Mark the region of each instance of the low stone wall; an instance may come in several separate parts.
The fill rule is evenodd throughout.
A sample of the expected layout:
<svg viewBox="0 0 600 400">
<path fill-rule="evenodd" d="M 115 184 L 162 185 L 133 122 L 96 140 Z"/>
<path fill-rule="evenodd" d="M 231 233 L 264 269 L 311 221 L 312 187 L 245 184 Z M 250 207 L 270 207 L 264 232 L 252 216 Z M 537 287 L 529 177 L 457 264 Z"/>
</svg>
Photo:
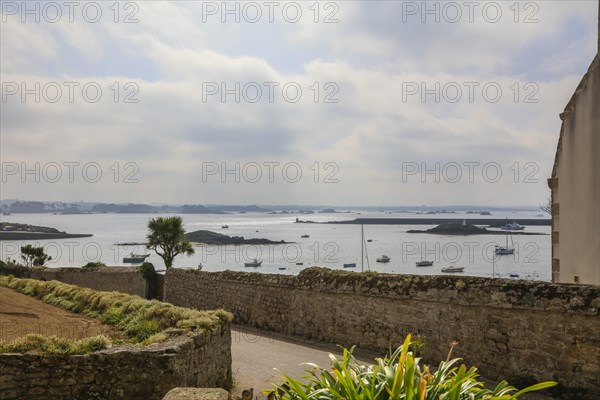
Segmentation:
<svg viewBox="0 0 600 400">
<path fill-rule="evenodd" d="M 426 361 L 434 364 L 446 358 L 451 342 L 458 341 L 452 356 L 462 357 L 468 365 L 475 365 L 487 379 L 506 379 L 513 385 L 522 386 L 544 380 L 557 380 L 560 384 L 554 393 L 557 398 L 583 400 L 600 399 L 600 287 L 467 277 L 364 274 L 309 268 L 297 276 L 273 275 L 227 271 L 214 273 L 192 270 L 169 269 L 165 277 L 165 301 L 182 306 L 203 309 L 223 308 L 234 314 L 234 322 L 276 332 L 384 352 L 401 344 L 407 333 L 419 335 L 425 343 L 423 354 Z"/>
<path fill-rule="evenodd" d="M 232 384 L 231 361 L 231 340 L 230 323 L 225 323 L 220 330 L 213 332 L 188 334 L 163 343 L 144 347 L 140 346 L 115 347 L 107 350 L 85 355 L 60 356 L 56 355 L 12 354 L 0 354 L 0 398 L 4 400 L 19 399 L 38 400 L 57 399 L 99 399 L 103 400 L 126 399 L 160 400 L 172 388 L 190 386 L 216 387 L 230 389 Z"/>
<path fill-rule="evenodd" d="M 147 293 L 147 283 L 140 272 L 138 267 L 106 267 L 93 270 L 88 270 L 80 268 L 50 268 L 43 270 L 31 270 L 29 277 L 33 279 L 57 280 L 66 283 L 89 288 L 100 291 L 116 291 L 140 296 L 146 299 Z"/>
</svg>

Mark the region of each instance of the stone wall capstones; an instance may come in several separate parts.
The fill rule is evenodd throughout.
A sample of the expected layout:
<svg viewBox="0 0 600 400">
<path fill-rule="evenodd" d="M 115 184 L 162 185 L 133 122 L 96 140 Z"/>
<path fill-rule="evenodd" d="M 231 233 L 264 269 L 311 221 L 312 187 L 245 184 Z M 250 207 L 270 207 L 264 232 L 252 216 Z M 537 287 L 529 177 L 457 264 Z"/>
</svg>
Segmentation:
<svg viewBox="0 0 600 400">
<path fill-rule="evenodd" d="M 202 309 L 222 308 L 234 314 L 234 323 L 291 335 L 384 352 L 401 344 L 408 332 L 419 336 L 425 343 L 423 354 L 426 361 L 435 364 L 446 358 L 452 341 L 460 342 L 452 354 L 478 367 L 484 377 L 491 379 L 506 379 L 513 385 L 522 386 L 545 380 L 557 380 L 560 384 L 555 394 L 558 398 L 583 400 L 600 398 L 600 287 L 458 276 L 421 276 L 347 272 L 316 268 L 305 269 L 297 276 L 236 272 L 208 272 L 171 268 L 165 276 L 165 301 L 181 306 Z"/>
<path fill-rule="evenodd" d="M 223 389 L 207 388 L 175 388 L 168 392 L 162 400 L 229 400 L 229 393 Z"/>
</svg>

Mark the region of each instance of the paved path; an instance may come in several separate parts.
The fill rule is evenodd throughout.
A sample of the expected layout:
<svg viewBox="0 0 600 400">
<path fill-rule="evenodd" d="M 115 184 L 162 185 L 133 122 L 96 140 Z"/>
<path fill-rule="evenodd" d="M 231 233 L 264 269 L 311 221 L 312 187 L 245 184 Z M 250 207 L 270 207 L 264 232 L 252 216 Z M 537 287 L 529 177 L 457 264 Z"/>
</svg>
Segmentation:
<svg viewBox="0 0 600 400">
<path fill-rule="evenodd" d="M 249 328 L 236 326 L 232 331 L 232 367 L 235 387 L 234 395 L 240 396 L 242 389 L 254 388 L 255 399 L 266 399 L 266 395 L 260 393 L 261 390 L 273 388 L 270 382 L 278 382 L 278 377 L 282 375 L 275 368 L 295 378 L 303 377 L 304 371 L 308 367 L 300 364 L 308 362 L 315 363 L 323 367 L 330 366 L 329 353 L 340 354 L 340 348 L 336 346 L 306 341 L 294 341 L 277 334 L 257 331 Z M 373 360 L 374 356 L 361 354 L 360 360 L 369 361 Z"/>
</svg>

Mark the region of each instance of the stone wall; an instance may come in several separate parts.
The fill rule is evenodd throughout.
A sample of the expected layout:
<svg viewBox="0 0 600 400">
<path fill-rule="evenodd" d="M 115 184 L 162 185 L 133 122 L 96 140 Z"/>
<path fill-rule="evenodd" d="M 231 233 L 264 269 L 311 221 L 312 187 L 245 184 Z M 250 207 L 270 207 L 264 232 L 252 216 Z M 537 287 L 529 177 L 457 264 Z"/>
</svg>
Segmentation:
<svg viewBox="0 0 600 400">
<path fill-rule="evenodd" d="M 122 399 L 141 399 L 148 400 L 161 399 L 171 389 L 177 387 L 218 387 L 230 390 L 232 382 L 231 361 L 231 340 L 230 323 L 225 323 L 220 330 L 213 332 L 188 334 L 163 343 L 144 347 L 138 346 L 117 347 L 87 355 L 66 356 L 25 354 L 0 354 L 0 398 L 4 400 L 17 399 L 39 400 L 82 399 L 99 399 L 103 400 Z"/>
<path fill-rule="evenodd" d="M 146 299 L 147 291 L 147 286 L 146 281 L 140 272 L 138 267 L 108 267 L 95 270 L 88 270 L 80 268 L 50 268 L 43 270 L 32 270 L 28 276 L 35 279 L 57 280 L 66 283 L 89 288 L 100 291 L 116 291 L 140 296 Z"/>
<path fill-rule="evenodd" d="M 451 341 L 459 341 L 452 356 L 462 357 L 468 365 L 476 365 L 485 377 L 491 379 L 505 379 L 520 387 L 541 380 L 556 380 L 561 384 L 554 393 L 557 398 L 583 400 L 600 398 L 600 287 L 467 277 L 390 275 L 365 274 L 309 268 L 297 276 L 271 275 L 228 271 L 215 273 L 192 270 L 169 269 L 165 277 L 165 301 L 182 306 L 203 309 L 223 308 L 234 314 L 234 322 L 276 332 L 384 352 L 399 345 L 407 333 L 420 335 L 425 343 L 424 356 L 426 361 L 434 364 L 446 358 Z"/>
</svg>

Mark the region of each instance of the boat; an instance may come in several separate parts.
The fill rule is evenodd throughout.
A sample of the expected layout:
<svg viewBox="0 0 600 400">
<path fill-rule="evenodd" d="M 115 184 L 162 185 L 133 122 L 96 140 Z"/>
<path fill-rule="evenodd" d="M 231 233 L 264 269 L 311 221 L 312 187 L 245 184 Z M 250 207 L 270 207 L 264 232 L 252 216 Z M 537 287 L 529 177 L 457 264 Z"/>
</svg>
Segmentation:
<svg viewBox="0 0 600 400">
<path fill-rule="evenodd" d="M 506 236 L 506 245 L 504 246 L 495 246 L 495 255 L 507 255 L 514 254 L 515 249 L 514 247 L 514 243 L 512 237 L 512 236 L 509 231 L 507 231 Z M 510 239 L 512 247 L 511 246 L 510 247 L 508 241 L 510 235 Z"/>
<path fill-rule="evenodd" d="M 376 262 L 385 263 L 389 262 L 392 259 L 386 255 L 382 255 L 381 257 L 376 259 Z"/>
<path fill-rule="evenodd" d="M 303 265 L 303 262 L 297 262 L 296 265 Z"/>
<path fill-rule="evenodd" d="M 525 227 L 519 224 L 515 221 L 512 222 L 514 223 L 508 224 L 508 223 L 502 226 L 501 227 L 502 230 L 513 231 L 520 231 L 525 229 Z"/>
<path fill-rule="evenodd" d="M 261 261 L 259 261 L 256 259 L 254 259 L 253 262 L 245 263 L 244 264 L 245 267 L 260 267 L 262 263 L 262 259 Z"/>
<path fill-rule="evenodd" d="M 307 234 L 303 234 L 305 235 L 301 235 L 301 238 L 307 238 L 311 237 Z"/>
<path fill-rule="evenodd" d="M 441 272 L 446 273 L 457 273 L 462 272 L 464 271 L 464 267 L 453 266 L 449 266 L 441 269 Z"/>
<path fill-rule="evenodd" d="M 367 242 L 372 242 L 373 240 L 372 239 L 368 239 Z"/>
<path fill-rule="evenodd" d="M 130 255 L 123 258 L 123 263 L 128 263 L 135 264 L 142 263 L 151 255 L 149 254 L 139 254 L 131 253 Z"/>
<path fill-rule="evenodd" d="M 369 261 L 368 257 L 368 254 L 364 254 L 367 252 L 366 245 L 366 241 L 364 235 L 364 227 L 361 223 L 361 272 L 365 271 L 364 270 L 364 261 L 366 257 L 367 263 L 367 267 L 369 271 L 370 269 Z M 354 262 L 355 263 L 349 263 L 343 264 L 344 269 L 345 268 L 354 268 L 358 265 Z"/>
<path fill-rule="evenodd" d="M 512 278 L 519 278 L 519 274 L 515 273 L 509 273 L 509 277 Z"/>
<path fill-rule="evenodd" d="M 288 268 L 284 267 L 280 267 L 277 269 L 281 270 L 285 270 Z"/>
<path fill-rule="evenodd" d="M 1 215 L 5 216 L 9 216 L 12 214 L 8 211 L 5 211 L 1 213 L 3 214 Z"/>
<path fill-rule="evenodd" d="M 501 246 L 496 246 L 495 249 L 495 254 L 498 255 L 507 255 L 514 254 L 514 248 L 512 248 Z"/>
<path fill-rule="evenodd" d="M 224 225 L 220 228 L 224 229 L 228 229 L 230 227 L 228 225 Z"/>
<path fill-rule="evenodd" d="M 432 266 L 434 262 L 433 261 L 429 261 L 424 260 L 416 262 L 416 266 L 419 267 L 425 267 Z"/>
<path fill-rule="evenodd" d="M 364 225 L 361 224 L 361 272 L 365 271 L 364 270 L 364 261 L 366 258 L 367 264 L 367 268 L 370 272 L 370 266 L 367 248 L 366 241 L 364 233 Z"/>
</svg>

